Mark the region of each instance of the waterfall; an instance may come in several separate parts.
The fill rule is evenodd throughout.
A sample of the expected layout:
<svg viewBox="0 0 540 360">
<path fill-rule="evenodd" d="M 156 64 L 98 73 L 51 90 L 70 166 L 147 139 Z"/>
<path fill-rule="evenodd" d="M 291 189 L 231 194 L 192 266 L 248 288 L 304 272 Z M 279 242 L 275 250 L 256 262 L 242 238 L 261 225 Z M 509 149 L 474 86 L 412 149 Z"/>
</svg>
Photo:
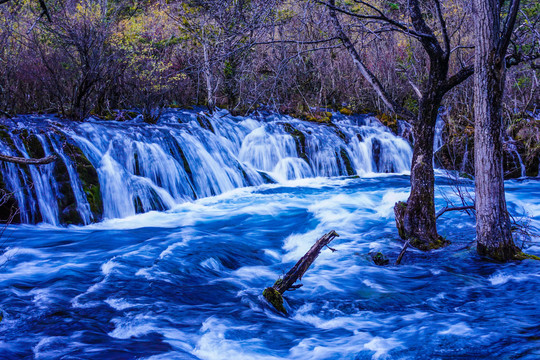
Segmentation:
<svg viewBox="0 0 540 360">
<path fill-rule="evenodd" d="M 434 154 L 438 150 L 444 145 L 444 141 L 442 135 L 444 129 L 445 123 L 442 115 L 446 115 L 445 114 L 440 112 L 437 116 L 435 128 L 434 145 Z"/>
<path fill-rule="evenodd" d="M 4 120 L 0 128 L 0 152 L 13 156 L 38 157 L 56 154 L 58 159 L 52 164 L 38 166 L 1 163 L 0 168 L 4 189 L 12 193 L 20 213 L 19 218 L 21 223 L 86 224 L 104 219 L 120 218 L 154 210 L 167 210 L 180 203 L 203 197 L 213 196 L 241 187 L 321 176 L 363 176 L 375 173 L 401 173 L 409 170 L 412 154 L 409 144 L 403 139 L 394 135 L 376 119 L 367 115 L 347 116 L 337 113 L 333 115 L 333 124 L 320 124 L 271 113 L 260 113 L 247 117 L 234 117 L 223 109 L 211 115 L 193 110 L 169 110 L 156 125 L 142 124 L 139 119 L 126 122 L 104 121 L 91 119 L 83 123 L 65 121 L 51 116 L 24 116 L 11 120 Z"/>
<path fill-rule="evenodd" d="M 504 144 L 504 146 L 508 154 L 509 158 L 508 160 L 510 172 L 515 171 L 519 171 L 519 177 L 526 177 L 526 168 L 524 164 L 521 156 L 519 152 L 513 139 L 508 137 Z"/>
</svg>

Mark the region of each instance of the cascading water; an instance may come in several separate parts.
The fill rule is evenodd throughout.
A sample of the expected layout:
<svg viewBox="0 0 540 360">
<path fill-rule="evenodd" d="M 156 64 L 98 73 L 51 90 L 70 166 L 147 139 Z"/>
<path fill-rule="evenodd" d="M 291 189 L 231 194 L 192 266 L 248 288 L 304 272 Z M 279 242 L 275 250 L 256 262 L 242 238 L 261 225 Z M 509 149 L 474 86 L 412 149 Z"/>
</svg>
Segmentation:
<svg viewBox="0 0 540 360">
<path fill-rule="evenodd" d="M 373 117 L 334 115 L 332 124 L 317 124 L 274 114 L 268 114 L 242 118 L 231 116 L 227 111 L 219 111 L 212 116 L 194 111 L 170 110 L 157 125 L 143 124 L 136 120 L 122 123 L 92 120 L 84 123 L 63 122 L 53 117 L 22 117 L 14 121 L 9 120 L 0 131 L 0 151 L 6 154 L 25 157 L 36 157 L 55 154 L 59 157 L 55 163 L 41 166 L 22 166 L 2 163 L 0 167 L 6 190 L 14 193 L 20 212 L 20 221 L 24 223 L 44 222 L 55 225 L 64 223 L 86 224 L 103 219 L 121 218 L 153 210 L 167 210 L 180 203 L 223 193 L 241 187 L 320 176 L 326 177 L 360 175 L 379 172 L 386 173 L 401 173 L 409 170 L 412 153 L 407 142 L 393 134 Z"/>
<path fill-rule="evenodd" d="M 443 115 L 445 115 L 444 113 L 438 115 L 436 121 L 435 129 L 434 144 L 434 152 L 435 152 L 441 148 L 444 144 L 444 142 L 442 134 L 444 129 L 445 123 L 443 119 Z"/>
<path fill-rule="evenodd" d="M 462 212 L 447 212 L 438 223 L 438 232 L 453 243 L 447 247 L 427 253 L 409 248 L 400 266 L 376 266 L 370 256 L 379 251 L 395 261 L 403 245 L 398 239 L 393 210 L 396 202 L 406 200 L 410 189 L 408 175 L 351 176 L 380 172 L 407 171 L 412 151 L 405 141 L 396 137 L 373 118 L 334 116 L 335 126 L 310 123 L 275 115 L 236 119 L 223 111 L 210 118 L 194 112 L 173 112 L 157 125 L 109 122 L 65 123 L 53 119 L 27 118 L 0 129 L 0 152 L 13 155 L 37 157 L 57 153 L 56 163 L 33 168 L 0 162 L 4 184 L 14 190 L 22 222 L 75 223 L 84 224 L 106 218 L 116 218 L 89 225 L 72 227 L 8 225 L 0 247 L 0 359 L 8 359 L 286 359 L 436 359 L 459 358 L 490 359 L 508 358 L 537 359 L 539 355 L 538 298 L 540 262 L 531 260 L 499 264 L 478 257 L 474 245 L 475 219 Z M 289 316 L 279 314 L 263 298 L 262 291 L 291 268 L 320 236 L 334 228 L 341 235 L 331 243 L 338 251 L 323 250 L 302 279 L 303 287 L 284 296 Z M 529 217 L 532 234 L 540 230 L 540 182 L 534 178 L 506 181 L 508 208 L 513 214 Z M 438 174 L 434 206 L 438 209 L 458 200 L 454 181 Z M 526 253 L 540 254 L 539 238 L 521 239 Z M 463 178 L 463 187 L 472 193 L 474 182 Z M 344 175 L 340 177 L 303 179 L 307 177 Z"/>
<path fill-rule="evenodd" d="M 513 171 L 518 175 L 513 177 L 522 177 L 522 178 L 526 176 L 526 169 L 521 156 L 513 140 L 509 136 L 504 144 L 504 145 L 508 159 L 506 160 L 510 164 L 506 166 L 510 169 L 509 172 Z"/>
</svg>

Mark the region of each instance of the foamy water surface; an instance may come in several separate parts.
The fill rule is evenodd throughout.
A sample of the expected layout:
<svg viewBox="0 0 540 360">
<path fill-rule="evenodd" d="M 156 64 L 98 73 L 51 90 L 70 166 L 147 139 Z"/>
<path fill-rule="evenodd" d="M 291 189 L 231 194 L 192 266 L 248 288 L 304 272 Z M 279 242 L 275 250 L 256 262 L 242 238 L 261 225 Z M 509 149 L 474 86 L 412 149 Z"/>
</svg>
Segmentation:
<svg viewBox="0 0 540 360">
<path fill-rule="evenodd" d="M 239 189 L 221 195 L 184 203 L 166 212 L 153 212 L 81 227 L 12 226 L 3 234 L 4 250 L 0 258 L 0 307 L 5 318 L 0 323 L 0 358 L 73 359 L 512 359 L 540 359 L 540 262 L 529 260 L 501 265 L 479 258 L 475 252 L 473 219 L 462 213 L 450 212 L 440 218 L 439 232 L 453 242 L 449 247 L 428 253 L 409 249 L 400 266 L 377 267 L 368 254 L 381 250 L 394 262 L 402 246 L 394 226 L 393 204 L 407 198 L 409 178 L 405 174 L 353 179 L 312 179 Z M 331 245 L 339 251 L 324 250 L 302 280 L 303 288 L 286 294 L 289 317 L 278 314 L 262 299 L 262 290 L 287 271 L 320 236 L 334 228 L 341 235 Z M 533 232 L 540 228 L 540 182 L 533 180 L 507 182 L 510 210 L 528 216 Z M 438 209 L 445 204 L 443 194 L 452 197 L 449 181 L 439 176 Z M 536 239 L 524 245 L 529 252 L 540 254 L 540 242 Z"/>
</svg>

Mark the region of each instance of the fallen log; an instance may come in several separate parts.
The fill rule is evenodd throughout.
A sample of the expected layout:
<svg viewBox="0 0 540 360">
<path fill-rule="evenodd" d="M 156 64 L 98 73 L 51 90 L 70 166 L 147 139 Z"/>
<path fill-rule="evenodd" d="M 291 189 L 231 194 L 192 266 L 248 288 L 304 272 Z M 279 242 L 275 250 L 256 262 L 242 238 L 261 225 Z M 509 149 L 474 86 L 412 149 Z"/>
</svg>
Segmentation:
<svg viewBox="0 0 540 360">
<path fill-rule="evenodd" d="M 399 265 L 400 264 L 403 257 L 405 253 L 405 252 L 410 244 L 410 240 L 406 241 L 401 251 L 400 252 L 398 257 L 395 263 L 395 265 Z"/>
<path fill-rule="evenodd" d="M 53 162 L 57 159 L 56 155 L 52 155 L 42 158 L 37 159 L 33 158 L 27 158 L 17 157 L 6 155 L 0 154 L 0 161 L 10 162 L 13 163 L 25 165 L 35 165 L 48 164 Z"/>
<path fill-rule="evenodd" d="M 286 310 L 283 305 L 283 298 L 282 296 L 285 291 L 298 289 L 303 284 L 295 285 L 293 284 L 298 280 L 300 280 L 313 262 L 318 256 L 324 247 L 328 247 L 332 252 L 337 251 L 329 247 L 328 244 L 335 238 L 340 236 L 333 230 L 321 237 L 284 277 L 277 280 L 272 287 L 267 287 L 263 292 L 263 296 L 280 312 L 287 314 Z"/>
</svg>

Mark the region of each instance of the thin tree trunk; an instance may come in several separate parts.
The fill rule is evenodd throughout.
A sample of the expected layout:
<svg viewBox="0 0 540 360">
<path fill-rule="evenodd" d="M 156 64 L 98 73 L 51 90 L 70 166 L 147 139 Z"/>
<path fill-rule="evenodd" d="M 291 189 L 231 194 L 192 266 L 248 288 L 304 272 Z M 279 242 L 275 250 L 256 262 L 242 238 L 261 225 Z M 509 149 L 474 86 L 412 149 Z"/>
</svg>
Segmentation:
<svg viewBox="0 0 540 360">
<path fill-rule="evenodd" d="M 475 119 L 475 170 L 477 234 L 477 250 L 480 255 L 488 256 L 497 260 L 504 261 L 514 258 L 518 250 L 513 241 L 506 204 L 504 189 L 503 162 L 503 148 L 502 105 L 506 73 L 504 57 L 506 49 L 501 49 L 500 27 L 500 0 L 475 0 L 475 23 L 476 31 L 475 64 L 474 109 Z"/>
<path fill-rule="evenodd" d="M 208 51 L 206 43 L 203 40 L 202 45 L 203 45 L 204 61 L 204 72 L 206 80 L 207 96 L 207 105 L 210 112 L 213 112 L 215 107 L 214 102 L 214 90 L 212 85 L 212 81 L 211 64 L 210 64 Z"/>
<path fill-rule="evenodd" d="M 407 203 L 399 202 L 394 207 L 396 223 L 400 237 L 410 240 L 411 245 L 422 250 L 428 250 L 442 247 L 448 243 L 437 233 L 434 197 L 434 184 L 435 180 L 433 166 L 433 151 L 435 128 L 438 111 L 441 105 L 448 68 L 448 60 L 432 57 L 430 68 L 429 80 L 420 100 L 418 116 L 413 124 L 414 143 L 413 150 L 413 157 L 411 167 L 411 190 Z"/>
<path fill-rule="evenodd" d="M 411 191 L 407 202 L 398 202 L 395 206 L 396 224 L 401 238 L 411 240 L 411 245 L 422 250 L 428 250 L 444 246 L 447 242 L 437 233 L 434 197 L 433 144 L 434 140 L 435 124 L 439 103 L 429 103 L 421 111 L 413 126 L 414 139 L 413 156 L 411 168 Z"/>
</svg>

